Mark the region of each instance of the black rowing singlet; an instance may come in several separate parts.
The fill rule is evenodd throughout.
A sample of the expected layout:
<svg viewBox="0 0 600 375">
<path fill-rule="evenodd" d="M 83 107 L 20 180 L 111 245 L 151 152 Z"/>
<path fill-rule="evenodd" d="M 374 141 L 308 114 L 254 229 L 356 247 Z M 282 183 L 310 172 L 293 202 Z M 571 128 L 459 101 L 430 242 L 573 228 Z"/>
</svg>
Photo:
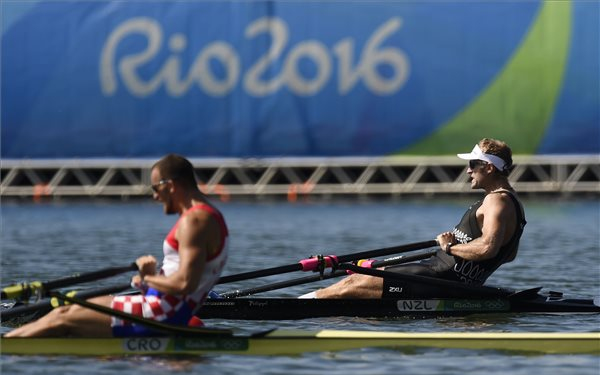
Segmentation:
<svg viewBox="0 0 600 375">
<path fill-rule="evenodd" d="M 479 261 L 467 260 L 454 256 L 446 254 L 443 250 L 438 250 L 435 256 L 423 263 L 428 265 L 441 278 L 459 281 L 471 284 L 483 284 L 488 277 L 501 265 L 509 262 L 513 260 L 517 254 L 519 242 L 526 222 L 522 206 L 514 195 L 514 194 L 507 190 L 500 190 L 492 193 L 505 193 L 509 195 L 515 205 L 517 216 L 517 228 L 508 243 L 501 247 L 496 256 L 490 259 Z M 459 243 L 467 243 L 476 238 L 481 237 L 482 233 L 477 221 L 476 213 L 478 208 L 482 205 L 482 199 L 474 204 L 466 211 L 458 225 L 453 229 L 453 233 Z"/>
</svg>

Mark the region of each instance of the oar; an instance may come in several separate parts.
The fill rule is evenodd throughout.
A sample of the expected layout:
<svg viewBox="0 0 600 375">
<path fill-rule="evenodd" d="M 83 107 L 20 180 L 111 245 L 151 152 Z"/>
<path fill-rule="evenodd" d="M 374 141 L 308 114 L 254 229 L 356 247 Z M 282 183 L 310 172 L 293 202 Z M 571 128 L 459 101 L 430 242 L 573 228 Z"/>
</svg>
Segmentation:
<svg viewBox="0 0 600 375">
<path fill-rule="evenodd" d="M 3 310 L 0 311 L 0 321 L 3 322 L 22 316 L 37 313 L 44 315 L 54 308 L 63 304 L 62 301 L 55 298 L 49 298 L 33 304 L 22 305 Z M 109 286 L 95 289 L 69 292 L 68 295 L 76 295 L 81 298 L 85 299 L 99 296 L 112 294 L 121 292 L 131 288 L 131 283 Z"/>
<path fill-rule="evenodd" d="M 377 268 L 408 263 L 429 258 L 433 256 L 437 253 L 437 250 L 431 250 L 423 253 L 406 256 L 399 256 L 382 260 L 381 261 L 375 260 L 368 260 L 364 262 L 359 261 L 358 265 L 362 267 L 371 268 Z"/>
<path fill-rule="evenodd" d="M 181 326 L 164 323 L 154 320 L 145 318 L 125 312 L 115 310 L 105 306 L 89 302 L 79 298 L 65 295 L 51 290 L 50 295 L 54 297 L 65 301 L 69 303 L 76 304 L 103 314 L 112 316 L 135 323 L 140 324 L 157 331 L 168 334 L 175 334 L 185 336 L 210 335 L 213 336 L 233 336 L 233 331 L 229 329 L 224 329 L 200 327 L 193 327 Z"/>
<path fill-rule="evenodd" d="M 330 267 L 334 264 L 384 256 L 423 249 L 436 246 L 437 240 L 430 240 L 421 242 L 366 251 L 339 256 L 320 256 L 302 260 L 296 263 L 261 270 L 253 271 L 232 275 L 224 276 L 219 279 L 218 284 L 221 284 L 274 275 L 297 271 L 314 271 L 319 269 L 319 267 Z"/>
<path fill-rule="evenodd" d="M 338 268 L 352 271 L 352 272 L 365 274 L 378 277 L 388 278 L 417 283 L 441 287 L 450 290 L 455 289 L 470 293 L 471 296 L 493 296 L 497 297 L 501 296 L 505 297 L 513 293 L 498 287 L 491 287 L 466 284 L 461 282 L 430 277 L 418 275 L 397 273 L 369 268 L 365 268 L 348 263 L 338 264 Z"/>
<path fill-rule="evenodd" d="M 30 296 L 32 292 L 36 293 L 40 293 L 43 298 L 49 290 L 67 287 L 80 283 L 84 283 L 110 277 L 131 271 L 139 270 L 135 262 L 126 266 L 110 267 L 86 273 L 78 274 L 58 279 L 43 282 L 39 281 L 28 283 L 22 283 L 9 286 L 2 289 L 0 299 L 26 299 Z"/>
<path fill-rule="evenodd" d="M 281 289 L 327 279 L 335 278 L 348 275 L 348 272 L 344 270 L 337 270 L 327 274 L 319 275 L 315 275 L 269 284 L 263 286 L 242 290 L 238 290 L 221 294 L 220 295 L 221 298 L 233 298 L 251 295 L 269 291 Z M 370 268 L 384 267 L 390 265 L 395 265 L 429 258 L 435 254 L 438 250 L 434 250 L 419 254 L 397 257 L 380 261 L 375 261 L 370 263 Z"/>
</svg>

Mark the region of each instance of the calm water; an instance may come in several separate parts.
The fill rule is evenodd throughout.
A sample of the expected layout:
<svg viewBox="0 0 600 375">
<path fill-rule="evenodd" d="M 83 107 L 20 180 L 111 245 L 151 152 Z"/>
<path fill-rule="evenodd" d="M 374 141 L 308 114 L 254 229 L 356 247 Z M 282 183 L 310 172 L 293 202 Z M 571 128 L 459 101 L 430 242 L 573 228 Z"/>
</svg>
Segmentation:
<svg viewBox="0 0 600 375">
<path fill-rule="evenodd" d="M 450 229 L 457 221 L 472 200 L 409 200 L 405 201 L 327 203 L 229 203 L 220 205 L 228 221 L 232 236 L 231 257 L 224 275 L 292 263 L 313 254 L 344 254 L 431 239 L 438 233 Z M 423 374 L 445 373 L 528 374 L 535 372 L 554 374 L 599 374 L 600 356 L 522 356 L 496 352 L 428 349 L 411 352 L 383 349 L 364 349 L 336 353 L 310 353 L 295 357 L 209 356 L 192 360 L 151 359 L 144 357 L 117 359 L 58 357 L 53 358 L 2 356 L 2 372 L 6 374 L 69 374 L 73 373 L 110 374 L 120 371 L 130 374 L 199 373 L 238 374 L 242 372 L 271 374 L 348 373 L 386 374 L 390 373 Z M 1 271 L 2 285 L 25 280 L 50 279 L 104 267 L 128 264 L 141 254 L 152 254 L 160 258 L 162 239 L 176 218 L 163 215 L 160 205 L 151 202 L 18 204 L 2 203 Z M 517 260 L 501 268 L 487 282 L 491 284 L 519 288 L 540 286 L 576 297 L 600 296 L 600 202 L 592 200 L 553 201 L 525 200 L 528 223 Z M 277 322 L 281 328 L 394 330 L 402 331 L 600 331 L 600 315 L 517 315 L 489 316 L 419 320 L 405 319 L 389 320 L 338 318 Z M 218 286 L 217 291 L 224 292 L 303 275 L 297 273 Z M 215 321 L 208 324 L 250 330 L 275 326 L 274 322 Z M 265 296 L 296 296 L 322 284 L 312 284 L 261 294 Z M 126 281 L 129 277 L 119 276 L 105 282 L 109 284 Z"/>
</svg>

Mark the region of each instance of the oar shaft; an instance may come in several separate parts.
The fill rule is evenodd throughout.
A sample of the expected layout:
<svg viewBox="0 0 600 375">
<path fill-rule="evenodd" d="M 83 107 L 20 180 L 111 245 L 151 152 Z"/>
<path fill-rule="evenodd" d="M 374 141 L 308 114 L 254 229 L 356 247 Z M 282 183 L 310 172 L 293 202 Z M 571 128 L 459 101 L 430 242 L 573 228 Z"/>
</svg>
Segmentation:
<svg viewBox="0 0 600 375">
<path fill-rule="evenodd" d="M 70 276 L 58 279 L 42 282 L 36 282 L 17 284 L 6 287 L 2 289 L 1 296 L 2 299 L 6 299 L 10 298 L 15 299 L 21 298 L 28 295 L 33 291 L 41 291 L 41 296 L 46 296 L 49 290 L 67 287 L 80 283 L 84 283 L 114 276 L 124 273 L 139 270 L 135 262 L 125 266 L 111 267 L 99 270 Z"/>
<path fill-rule="evenodd" d="M 238 290 L 221 294 L 221 298 L 233 298 L 251 295 L 269 291 L 276 290 L 318 281 L 328 279 L 341 277 L 349 274 L 346 271 L 338 270 L 333 272 L 320 275 L 315 275 L 278 282 L 243 290 Z M 436 251 L 430 251 L 424 253 L 406 256 L 402 256 L 392 259 L 376 261 L 371 264 L 371 267 L 381 267 L 406 263 L 429 258 L 434 255 Z"/>
<path fill-rule="evenodd" d="M 274 275 L 302 270 L 302 265 L 299 263 L 283 266 L 275 267 L 262 270 L 252 271 L 233 275 L 223 276 L 219 278 L 218 284 L 228 283 L 250 279 L 254 278 L 263 277 Z"/>
<path fill-rule="evenodd" d="M 77 304 L 81 306 L 103 314 L 123 319 L 134 323 L 143 325 L 153 330 L 168 334 L 176 334 L 184 336 L 208 335 L 219 336 L 233 336 L 233 331 L 229 329 L 225 329 L 201 327 L 189 327 L 165 323 L 155 320 L 117 310 L 101 305 L 87 301 L 83 299 L 69 296 L 53 291 L 51 295 L 57 298 L 73 304 Z"/>
<path fill-rule="evenodd" d="M 470 293 L 470 295 L 476 297 L 482 296 L 491 297 L 507 296 L 512 293 L 500 288 L 465 284 L 461 282 L 417 275 L 392 272 L 360 267 L 352 264 L 345 263 L 339 265 L 339 268 L 349 270 L 356 273 L 360 273 L 373 276 L 394 279 L 409 282 L 430 285 L 440 287 L 449 290 L 455 289 Z"/>
<path fill-rule="evenodd" d="M 348 274 L 346 271 L 338 270 L 331 273 L 325 273 L 322 277 L 319 275 L 314 275 L 269 284 L 258 287 L 245 289 L 246 290 L 238 290 L 221 294 L 221 298 L 233 298 L 251 295 L 269 291 L 276 290 L 322 280 L 340 277 Z"/>
<path fill-rule="evenodd" d="M 46 299 L 34 304 L 23 305 L 0 311 L 0 321 L 3 322 L 21 316 L 39 312 L 43 315 L 54 308 L 53 303 L 53 299 Z M 75 293 L 78 297 L 85 299 L 122 292 L 131 288 L 131 283 L 116 285 L 88 290 L 79 291 Z"/>
<path fill-rule="evenodd" d="M 344 255 L 337 257 L 336 260 L 340 263 L 358 260 L 368 258 L 372 258 L 413 251 L 432 247 L 438 245 L 435 240 L 414 243 L 378 249 Z M 303 270 L 304 268 L 301 262 L 297 263 L 255 271 L 248 272 L 232 275 L 224 276 L 219 279 L 218 284 L 222 284 L 227 283 L 262 277 Z"/>
<path fill-rule="evenodd" d="M 126 266 L 111 267 L 100 270 L 75 275 L 63 278 L 45 282 L 43 284 L 45 289 L 49 290 L 66 287 L 75 284 L 93 281 L 118 275 L 124 273 L 138 270 L 137 264 L 134 262 Z"/>
<path fill-rule="evenodd" d="M 339 256 L 338 259 L 339 263 L 343 263 L 363 259 L 374 258 L 379 257 L 413 251 L 432 247 L 437 246 L 437 240 L 431 240 L 409 244 L 390 247 L 373 250 L 362 252 Z"/>
<path fill-rule="evenodd" d="M 379 261 L 375 261 L 372 263 L 370 268 L 377 268 L 407 263 L 419 260 L 430 258 L 436 254 L 437 250 L 432 250 L 427 252 L 419 254 L 397 257 L 398 258 L 387 259 Z"/>
</svg>

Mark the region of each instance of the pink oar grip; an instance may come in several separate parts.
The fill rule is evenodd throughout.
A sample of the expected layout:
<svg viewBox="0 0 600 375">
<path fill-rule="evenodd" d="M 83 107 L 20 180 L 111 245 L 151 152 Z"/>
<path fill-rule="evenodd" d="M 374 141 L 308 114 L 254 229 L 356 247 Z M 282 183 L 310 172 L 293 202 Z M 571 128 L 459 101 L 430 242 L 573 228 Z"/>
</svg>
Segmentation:
<svg viewBox="0 0 600 375">
<path fill-rule="evenodd" d="M 316 256 L 312 258 L 304 259 L 298 262 L 302 265 L 302 271 L 316 271 L 319 265 L 319 260 Z M 327 268 L 332 267 L 333 263 L 337 264 L 338 263 L 337 258 L 338 257 L 334 255 L 330 255 L 328 256 L 324 256 L 323 258 L 325 262 L 325 265 Z"/>
</svg>

